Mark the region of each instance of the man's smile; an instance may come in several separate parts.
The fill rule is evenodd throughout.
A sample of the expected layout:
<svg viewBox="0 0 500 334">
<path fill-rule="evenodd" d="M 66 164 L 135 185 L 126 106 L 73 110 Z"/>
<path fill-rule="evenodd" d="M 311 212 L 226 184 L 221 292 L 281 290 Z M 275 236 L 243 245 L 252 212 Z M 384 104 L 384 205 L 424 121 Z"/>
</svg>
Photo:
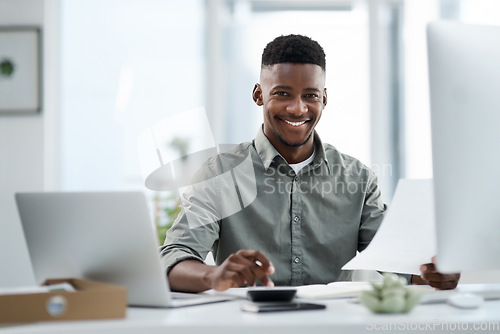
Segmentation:
<svg viewBox="0 0 500 334">
<path fill-rule="evenodd" d="M 306 123 L 306 121 L 300 121 L 294 122 L 287 120 L 282 120 L 286 123 L 294 127 L 298 127 Z"/>
<path fill-rule="evenodd" d="M 297 128 L 302 127 L 302 126 L 311 121 L 312 120 L 304 117 L 298 118 L 292 118 L 286 115 L 281 116 L 277 115 L 274 118 L 278 121 L 285 123 L 285 125 L 292 126 L 290 127 Z"/>
</svg>

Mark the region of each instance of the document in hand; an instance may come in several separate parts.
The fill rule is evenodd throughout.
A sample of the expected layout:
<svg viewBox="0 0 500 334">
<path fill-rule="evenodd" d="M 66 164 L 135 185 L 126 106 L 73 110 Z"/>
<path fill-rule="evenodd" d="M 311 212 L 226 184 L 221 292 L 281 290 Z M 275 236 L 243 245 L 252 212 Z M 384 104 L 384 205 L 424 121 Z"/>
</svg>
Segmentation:
<svg viewBox="0 0 500 334">
<path fill-rule="evenodd" d="M 435 230 L 432 179 L 413 180 L 407 179 L 400 179 L 391 205 L 378 231 L 367 248 L 346 264 L 342 269 L 347 270 L 363 269 L 412 274 L 420 275 L 419 265 L 430 262 L 436 251 L 436 237 Z"/>
</svg>

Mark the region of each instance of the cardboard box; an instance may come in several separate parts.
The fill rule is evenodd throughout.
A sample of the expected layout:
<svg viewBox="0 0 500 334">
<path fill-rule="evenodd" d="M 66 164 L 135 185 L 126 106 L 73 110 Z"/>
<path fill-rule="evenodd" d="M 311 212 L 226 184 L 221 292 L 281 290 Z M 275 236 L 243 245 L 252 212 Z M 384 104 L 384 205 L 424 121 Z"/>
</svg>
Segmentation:
<svg viewBox="0 0 500 334">
<path fill-rule="evenodd" d="M 44 282 L 44 285 L 48 285 L 66 282 L 72 284 L 77 291 L 71 292 L 62 291 L 42 293 L 21 294 L 7 295 L 0 295 L 0 323 L 11 323 L 45 321 L 97 319 L 114 318 L 124 318 L 126 313 L 127 301 L 125 288 L 121 286 L 80 279 L 51 279 Z"/>
</svg>

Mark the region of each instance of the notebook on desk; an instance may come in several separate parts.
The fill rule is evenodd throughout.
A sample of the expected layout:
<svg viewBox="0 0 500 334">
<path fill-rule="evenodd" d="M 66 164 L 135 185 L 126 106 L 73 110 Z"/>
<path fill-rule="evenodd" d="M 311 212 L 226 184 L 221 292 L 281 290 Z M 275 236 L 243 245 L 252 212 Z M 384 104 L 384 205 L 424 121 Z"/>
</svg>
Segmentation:
<svg viewBox="0 0 500 334">
<path fill-rule="evenodd" d="M 19 193 L 15 196 L 36 280 L 38 284 L 49 278 L 83 278 L 123 285 L 127 288 L 128 304 L 135 306 L 164 307 L 176 307 L 194 305 L 229 300 L 227 296 L 196 294 L 182 294 L 182 298 L 175 298 L 169 288 L 166 275 L 161 265 L 155 228 L 150 218 L 149 211 L 144 194 L 140 192 L 47 192 L 43 193 Z"/>
</svg>

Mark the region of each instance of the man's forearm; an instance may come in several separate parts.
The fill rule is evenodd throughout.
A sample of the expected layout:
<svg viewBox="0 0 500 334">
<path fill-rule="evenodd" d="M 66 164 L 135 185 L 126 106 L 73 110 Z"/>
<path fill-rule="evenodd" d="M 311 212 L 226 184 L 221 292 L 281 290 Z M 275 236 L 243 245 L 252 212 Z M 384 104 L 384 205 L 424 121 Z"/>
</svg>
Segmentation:
<svg viewBox="0 0 500 334">
<path fill-rule="evenodd" d="M 185 260 L 175 265 L 169 272 L 168 277 L 171 289 L 175 291 L 192 292 L 202 292 L 211 289 L 210 282 L 208 278 L 209 273 L 213 271 L 216 267 L 207 265 L 195 260 Z"/>
</svg>

